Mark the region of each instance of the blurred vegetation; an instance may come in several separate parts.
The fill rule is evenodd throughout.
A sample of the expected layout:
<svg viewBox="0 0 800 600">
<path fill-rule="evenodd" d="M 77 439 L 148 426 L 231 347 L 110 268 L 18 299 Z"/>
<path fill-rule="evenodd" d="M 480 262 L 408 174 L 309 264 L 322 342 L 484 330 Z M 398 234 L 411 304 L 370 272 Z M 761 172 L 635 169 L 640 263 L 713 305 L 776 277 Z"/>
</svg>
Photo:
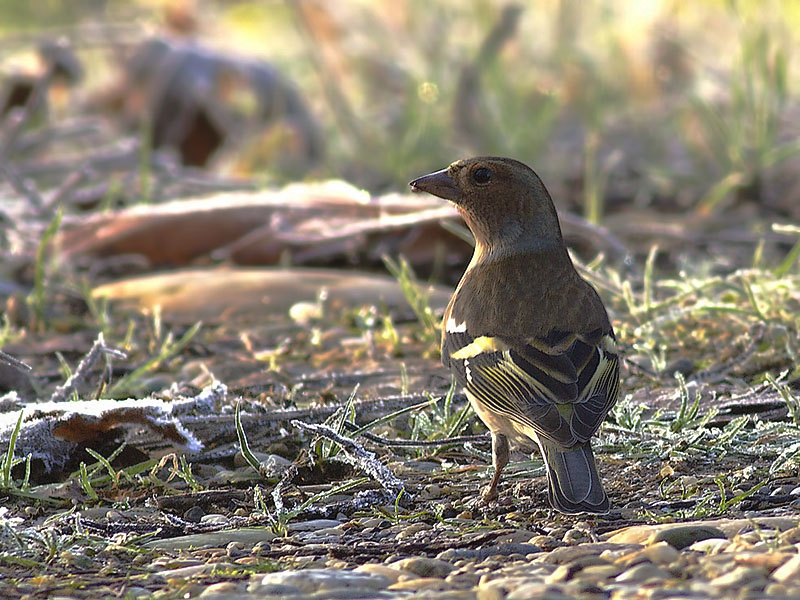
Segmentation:
<svg viewBox="0 0 800 600">
<path fill-rule="evenodd" d="M 142 35 L 177 27 L 216 49 L 259 57 L 278 66 L 299 88 L 326 129 L 327 160 L 308 177 L 341 177 L 376 192 L 402 189 L 411 177 L 446 165 L 460 157 L 477 154 L 508 154 L 533 165 L 553 189 L 557 201 L 597 221 L 621 203 L 677 211 L 692 209 L 708 215 L 738 201 L 777 202 L 783 181 L 778 169 L 798 155 L 796 33 L 800 28 L 800 5 L 790 0 L 674 2 L 653 0 L 649 2 L 550 0 L 528 4 L 485 0 L 466 2 L 325 2 L 315 1 L 223 2 L 163 0 L 69 2 L 0 0 L 0 28 L 7 33 L 6 51 L 20 48 L 24 39 L 13 34 L 62 31 L 90 56 L 102 45 L 95 26 L 125 24 Z M 256 141 L 222 169 L 280 180 L 286 177 L 270 169 L 279 138 Z M 108 66 L 91 69 L 88 86 L 101 84 Z"/>
</svg>

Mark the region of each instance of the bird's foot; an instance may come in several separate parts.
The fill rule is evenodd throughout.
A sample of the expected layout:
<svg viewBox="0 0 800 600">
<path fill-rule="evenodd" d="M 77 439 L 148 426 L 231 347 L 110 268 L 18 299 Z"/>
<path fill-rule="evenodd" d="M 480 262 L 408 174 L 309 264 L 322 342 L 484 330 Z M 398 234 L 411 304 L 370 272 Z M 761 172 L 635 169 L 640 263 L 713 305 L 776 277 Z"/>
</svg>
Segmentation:
<svg viewBox="0 0 800 600">
<path fill-rule="evenodd" d="M 485 488 L 481 494 L 479 504 L 481 506 L 485 506 L 498 499 L 497 486 L 495 485 L 490 485 Z"/>
</svg>

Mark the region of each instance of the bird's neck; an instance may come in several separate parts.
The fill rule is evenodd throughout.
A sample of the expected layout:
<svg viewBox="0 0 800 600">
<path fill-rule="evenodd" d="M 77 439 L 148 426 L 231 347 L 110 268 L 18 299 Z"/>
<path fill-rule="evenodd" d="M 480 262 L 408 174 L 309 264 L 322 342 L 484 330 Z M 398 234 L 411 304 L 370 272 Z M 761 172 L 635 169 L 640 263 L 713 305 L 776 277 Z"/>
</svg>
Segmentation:
<svg viewBox="0 0 800 600">
<path fill-rule="evenodd" d="M 480 264 L 487 264 L 513 258 L 528 256 L 532 258 L 559 255 L 566 252 L 563 242 L 560 238 L 532 235 L 522 235 L 514 237 L 502 238 L 494 243 L 488 242 L 477 237 L 473 256 L 468 269 L 472 268 Z"/>
</svg>

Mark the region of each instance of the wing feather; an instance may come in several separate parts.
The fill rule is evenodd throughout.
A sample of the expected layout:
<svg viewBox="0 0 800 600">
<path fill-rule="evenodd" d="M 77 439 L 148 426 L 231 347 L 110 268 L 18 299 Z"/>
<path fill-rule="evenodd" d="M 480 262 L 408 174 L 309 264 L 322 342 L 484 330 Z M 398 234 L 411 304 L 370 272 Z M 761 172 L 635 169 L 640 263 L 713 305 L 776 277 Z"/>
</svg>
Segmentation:
<svg viewBox="0 0 800 600">
<path fill-rule="evenodd" d="M 474 339 L 467 329 L 445 333 L 442 350 L 443 362 L 454 370 L 459 381 L 486 409 L 513 421 L 567 447 L 586 442 L 597 430 L 616 399 L 619 381 L 619 363 L 613 343 L 613 331 L 604 335 L 599 330 L 583 336 L 556 331 L 542 338 L 520 342 L 505 337 L 481 336 Z"/>
</svg>

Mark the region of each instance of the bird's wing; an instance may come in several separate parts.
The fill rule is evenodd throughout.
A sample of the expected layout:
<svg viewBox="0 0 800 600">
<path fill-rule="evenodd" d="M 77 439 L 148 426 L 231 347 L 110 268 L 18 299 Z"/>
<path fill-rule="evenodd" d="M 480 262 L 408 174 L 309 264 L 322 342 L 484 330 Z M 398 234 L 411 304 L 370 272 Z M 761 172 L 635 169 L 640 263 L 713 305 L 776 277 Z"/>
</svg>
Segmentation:
<svg viewBox="0 0 800 600">
<path fill-rule="evenodd" d="M 616 399 L 619 380 L 619 363 L 612 332 L 603 333 L 601 329 L 584 335 L 553 331 L 545 337 L 519 341 L 496 336 L 472 337 L 465 328 L 455 331 L 446 331 L 443 342 L 443 360 L 455 371 L 458 381 L 488 409 L 567 447 L 586 442 L 598 428 Z"/>
</svg>

